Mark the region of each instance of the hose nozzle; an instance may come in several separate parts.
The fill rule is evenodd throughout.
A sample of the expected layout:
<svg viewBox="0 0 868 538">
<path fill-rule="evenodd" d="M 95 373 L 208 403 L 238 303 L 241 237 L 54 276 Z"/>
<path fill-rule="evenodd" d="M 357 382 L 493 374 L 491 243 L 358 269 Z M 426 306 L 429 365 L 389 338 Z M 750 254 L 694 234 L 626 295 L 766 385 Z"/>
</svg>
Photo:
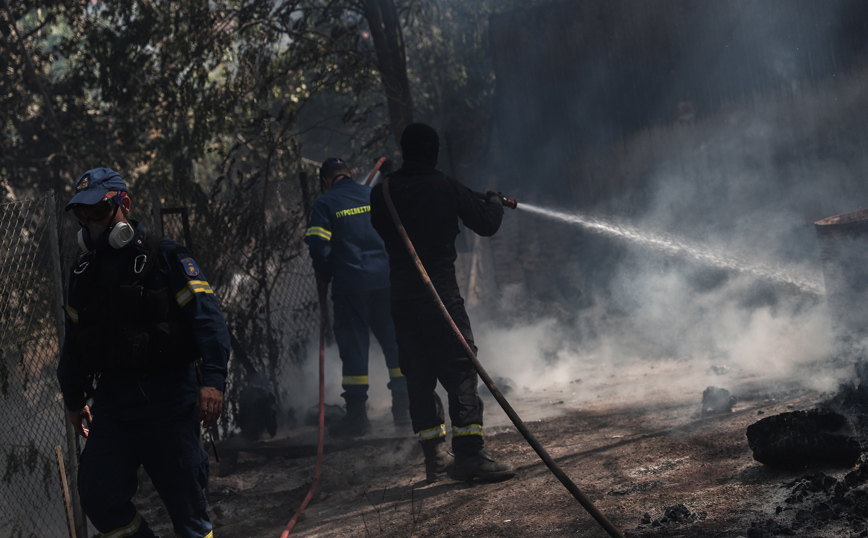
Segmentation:
<svg viewBox="0 0 868 538">
<path fill-rule="evenodd" d="M 488 191 L 485 193 L 478 192 L 476 191 L 472 191 L 475 196 L 483 200 L 487 200 L 494 196 L 498 197 L 502 205 L 507 208 L 516 209 L 517 205 L 517 201 L 515 199 L 511 199 L 505 196 L 503 193 L 494 191 Z"/>
</svg>

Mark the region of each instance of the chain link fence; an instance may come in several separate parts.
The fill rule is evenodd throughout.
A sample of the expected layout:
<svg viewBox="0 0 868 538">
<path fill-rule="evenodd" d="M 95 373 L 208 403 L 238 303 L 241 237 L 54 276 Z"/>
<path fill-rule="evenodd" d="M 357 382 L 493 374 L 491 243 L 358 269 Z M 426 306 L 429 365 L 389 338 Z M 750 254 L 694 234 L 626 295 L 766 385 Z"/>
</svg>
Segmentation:
<svg viewBox="0 0 868 538">
<path fill-rule="evenodd" d="M 82 444 L 70 429 L 55 374 L 63 335 L 65 281 L 76 250 L 74 223 L 58 208 L 53 192 L 41 198 L 0 204 L 0 397 L 11 419 L 0 431 L 0 536 L 14 538 L 70 536 L 67 508 L 74 513 L 78 538 L 87 537 L 85 519 L 78 505 L 75 473 Z M 250 394 L 265 394 L 268 410 L 283 429 L 292 426 L 285 408 L 290 399 L 284 381 L 289 371 L 307 361 L 309 343 L 317 336 L 319 315 L 315 283 L 303 239 L 309 207 L 314 196 L 308 175 L 303 172 L 269 186 L 269 204 L 252 204 L 263 212 L 253 229 L 232 222 L 231 213 L 208 214 L 184 207 L 160 207 L 159 197 L 137 196 L 132 216 L 141 220 L 150 233 L 158 233 L 186 244 L 200 263 L 219 300 L 232 336 L 232 351 L 226 395 L 226 410 L 216 434 L 224 438 L 242 430 L 241 402 L 246 397 L 256 407 L 254 431 L 268 430 L 260 401 L 249 399 Z M 64 453 L 69 500 L 63 495 L 56 446 Z M 230 235 L 217 221 L 230 223 Z"/>
<path fill-rule="evenodd" d="M 36 537 L 69 537 L 67 515 L 55 447 L 59 445 L 66 457 L 67 480 L 74 495 L 74 464 L 69 457 L 75 450 L 69 451 L 67 420 L 55 375 L 61 336 L 62 309 L 58 300 L 61 284 L 54 195 L 0 205 L 0 398 L 4 407 L 6 419 L 0 431 L 0 536 L 13 538 Z"/>
<path fill-rule="evenodd" d="M 141 221 L 150 232 L 187 244 L 209 281 L 221 305 L 232 337 L 232 353 L 225 397 L 225 412 L 212 434 L 223 439 L 240 433 L 250 439 L 274 428 L 284 431 L 294 428 L 305 409 L 294 409 L 287 379 L 303 370 L 304 364 L 313 357 L 319 329 L 319 307 L 314 276 L 303 239 L 311 205 L 319 194 L 314 173 L 303 163 L 291 173 L 262 187 L 266 198 L 244 191 L 244 200 L 216 200 L 206 212 L 201 204 L 184 205 L 184 197 L 132 190 L 134 205 L 131 218 Z M 8 427 L 0 429 L 0 538 L 69 537 L 66 506 L 71 505 L 79 538 L 87 537 L 85 518 L 77 502 L 76 462 L 84 443 L 71 430 L 56 378 L 56 368 L 62 341 L 66 280 L 77 251 L 77 225 L 58 205 L 52 192 L 44 197 L 0 205 L 0 276 L 0 396 L 12 420 Z M 71 500 L 64 502 L 55 447 L 65 454 L 66 476 Z M 329 322 L 327 340 L 332 340 Z"/>
<path fill-rule="evenodd" d="M 183 205 L 184 200 L 168 196 L 154 196 L 154 228 L 165 237 L 181 242 L 190 249 L 218 298 L 231 334 L 232 350 L 226 389 L 224 412 L 215 434 L 224 437 L 240 432 L 253 439 L 271 427 L 281 429 L 292 427 L 299 412 L 291 409 L 291 396 L 285 380 L 308 359 L 310 343 L 316 341 L 319 328 L 319 307 L 314 276 L 304 239 L 310 206 L 317 195 L 314 177 L 302 170 L 261 187 L 268 192 L 267 197 L 250 196 L 250 202 L 236 208 L 228 201 L 209 214 Z M 165 208 L 156 200 L 165 200 Z"/>
</svg>

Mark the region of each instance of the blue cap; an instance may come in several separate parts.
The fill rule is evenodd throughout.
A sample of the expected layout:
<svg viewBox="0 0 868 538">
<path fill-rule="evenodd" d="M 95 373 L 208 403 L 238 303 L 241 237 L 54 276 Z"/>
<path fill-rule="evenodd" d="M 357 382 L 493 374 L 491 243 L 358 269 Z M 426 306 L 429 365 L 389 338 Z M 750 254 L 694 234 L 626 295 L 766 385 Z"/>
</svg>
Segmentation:
<svg viewBox="0 0 868 538">
<path fill-rule="evenodd" d="M 120 174 L 108 168 L 98 168 L 85 172 L 77 181 L 75 187 L 76 193 L 68 203 L 65 208 L 66 212 L 76 205 L 90 205 L 95 204 L 104 199 L 107 193 L 111 191 L 127 192 L 127 187 Z"/>
</svg>

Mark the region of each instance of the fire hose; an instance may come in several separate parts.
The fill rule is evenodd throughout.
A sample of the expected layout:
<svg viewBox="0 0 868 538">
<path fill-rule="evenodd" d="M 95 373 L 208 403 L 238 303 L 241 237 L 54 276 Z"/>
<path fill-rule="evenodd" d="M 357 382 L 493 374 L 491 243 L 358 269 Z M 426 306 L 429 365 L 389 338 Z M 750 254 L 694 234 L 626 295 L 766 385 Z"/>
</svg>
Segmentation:
<svg viewBox="0 0 868 538">
<path fill-rule="evenodd" d="M 377 162 L 374 167 L 369 174 L 364 184 L 366 186 L 370 186 L 371 183 L 376 174 L 380 169 L 387 159 L 386 157 L 381 157 Z"/>
<path fill-rule="evenodd" d="M 444 305 L 426 271 L 394 207 L 389 190 L 389 176 L 384 179 L 383 190 L 385 201 L 397 229 L 427 288 L 444 318 L 450 325 L 453 333 L 462 344 L 466 354 L 486 386 L 521 434 L 551 471 L 574 497 L 612 538 L 623 538 L 622 534 L 610 522 L 577 487 L 536 439 L 506 399 L 478 360 L 474 352 L 468 344 Z M 502 204 L 507 207 L 516 208 L 516 202 L 500 194 Z M 486 197 L 480 193 L 473 193 L 477 196 Z"/>
<path fill-rule="evenodd" d="M 287 538 L 301 514 L 306 508 L 312 499 L 320 478 L 324 444 L 324 371 L 325 343 L 328 283 L 317 279 L 317 286 L 320 311 L 319 358 L 319 383 L 318 438 L 317 457 L 313 482 L 303 502 L 285 528 L 281 534 L 280 538 Z"/>
</svg>

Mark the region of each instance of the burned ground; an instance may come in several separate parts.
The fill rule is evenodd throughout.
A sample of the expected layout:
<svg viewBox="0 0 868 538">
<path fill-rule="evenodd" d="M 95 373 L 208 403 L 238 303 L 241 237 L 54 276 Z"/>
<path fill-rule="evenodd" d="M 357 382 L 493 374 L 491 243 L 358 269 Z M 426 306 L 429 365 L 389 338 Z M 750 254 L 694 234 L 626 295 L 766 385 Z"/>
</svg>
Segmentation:
<svg viewBox="0 0 868 538">
<path fill-rule="evenodd" d="M 731 412 L 703 414 L 702 396 L 705 386 L 686 387 L 672 376 L 687 366 L 674 363 L 668 368 L 649 369 L 640 376 L 665 381 L 627 400 L 611 379 L 577 389 L 575 384 L 510 399 L 534 435 L 580 489 L 625 536 L 713 537 L 830 536 L 863 536 L 865 517 L 857 511 L 864 505 L 866 470 L 820 467 L 791 470 L 777 470 L 756 461 L 746 439 L 746 428 L 763 418 L 797 410 L 812 409 L 829 397 L 801 386 L 736 375 L 717 384 L 727 384 L 736 401 Z M 386 412 L 374 420 L 375 430 L 371 438 L 341 444 L 327 438 L 320 482 L 312 501 L 289 536 L 308 537 L 494 537 L 561 536 L 598 537 L 607 535 L 552 474 L 491 399 L 487 400 L 486 446 L 493 455 L 517 466 L 517 478 L 500 483 L 468 484 L 448 480 L 430 485 L 425 484 L 419 448 L 409 435 L 393 430 Z M 307 494 L 315 472 L 315 429 L 299 428 L 282 436 L 245 445 L 232 465 L 232 443 L 223 443 L 220 464 L 214 460 L 208 494 L 217 538 L 278 537 Z M 166 518 L 155 494 L 146 487 L 138 495 L 144 514 L 157 526 Z"/>
</svg>

